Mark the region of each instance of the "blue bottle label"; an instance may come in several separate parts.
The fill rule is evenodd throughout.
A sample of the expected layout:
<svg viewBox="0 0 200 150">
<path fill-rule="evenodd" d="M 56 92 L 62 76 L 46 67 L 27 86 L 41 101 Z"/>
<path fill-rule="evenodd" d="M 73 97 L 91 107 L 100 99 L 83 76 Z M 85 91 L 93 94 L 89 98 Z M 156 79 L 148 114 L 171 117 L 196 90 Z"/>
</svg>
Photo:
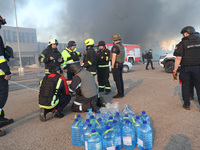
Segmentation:
<svg viewBox="0 0 200 150">
<path fill-rule="evenodd" d="M 129 146 L 133 145 L 132 144 L 132 140 L 131 137 L 123 137 L 123 144 Z"/>
</svg>

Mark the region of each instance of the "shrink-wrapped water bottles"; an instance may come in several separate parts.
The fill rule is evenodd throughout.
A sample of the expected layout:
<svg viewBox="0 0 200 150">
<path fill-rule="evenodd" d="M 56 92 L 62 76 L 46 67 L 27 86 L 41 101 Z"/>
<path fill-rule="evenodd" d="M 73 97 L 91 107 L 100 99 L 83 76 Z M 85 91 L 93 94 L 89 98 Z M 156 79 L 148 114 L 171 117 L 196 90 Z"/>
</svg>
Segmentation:
<svg viewBox="0 0 200 150">
<path fill-rule="evenodd" d="M 153 146 L 153 139 L 152 130 L 150 126 L 148 125 L 146 120 L 145 119 L 138 129 L 138 136 L 137 140 L 138 148 L 141 150 L 151 150 Z"/>
<path fill-rule="evenodd" d="M 80 120 L 76 118 L 74 122 L 71 127 L 71 133 L 72 141 L 73 145 L 78 146 L 84 145 L 83 144 L 83 125 Z"/>
</svg>

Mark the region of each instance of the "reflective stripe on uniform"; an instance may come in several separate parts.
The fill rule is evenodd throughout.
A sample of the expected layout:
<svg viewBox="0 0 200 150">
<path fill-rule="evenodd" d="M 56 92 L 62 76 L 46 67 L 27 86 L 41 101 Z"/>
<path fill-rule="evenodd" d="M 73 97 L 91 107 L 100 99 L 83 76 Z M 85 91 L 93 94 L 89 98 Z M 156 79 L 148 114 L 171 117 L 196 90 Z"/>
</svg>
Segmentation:
<svg viewBox="0 0 200 150">
<path fill-rule="evenodd" d="M 45 56 L 46 55 L 41 54 L 42 58 L 40 60 L 43 64 Z"/>
<path fill-rule="evenodd" d="M 79 106 L 79 111 L 82 111 L 82 105 L 84 104 L 74 101 L 74 104 Z"/>
<path fill-rule="evenodd" d="M 99 88 L 105 88 L 105 86 L 99 86 Z"/>
<path fill-rule="evenodd" d="M 92 64 L 89 60 L 88 63 L 89 65 L 93 65 Z"/>
<path fill-rule="evenodd" d="M 111 87 L 105 87 L 105 89 L 111 89 Z"/>
<path fill-rule="evenodd" d="M 5 71 L 4 73 L 2 69 L 0 69 L 0 75 L 5 75 Z"/>
<path fill-rule="evenodd" d="M 96 72 L 90 72 L 91 74 L 96 75 Z"/>
<path fill-rule="evenodd" d="M 98 65 L 99 68 L 109 67 L 109 65 Z"/>
<path fill-rule="evenodd" d="M 0 63 L 6 62 L 6 60 L 4 56 L 0 56 Z"/>
<path fill-rule="evenodd" d="M 45 74 L 50 74 L 49 69 L 45 69 Z"/>
</svg>

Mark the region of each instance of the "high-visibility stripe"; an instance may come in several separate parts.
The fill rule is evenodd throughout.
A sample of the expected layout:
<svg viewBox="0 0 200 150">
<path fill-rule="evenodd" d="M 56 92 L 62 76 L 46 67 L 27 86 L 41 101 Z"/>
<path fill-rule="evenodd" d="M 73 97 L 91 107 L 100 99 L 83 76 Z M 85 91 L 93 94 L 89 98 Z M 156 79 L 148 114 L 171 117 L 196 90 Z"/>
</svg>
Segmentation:
<svg viewBox="0 0 200 150">
<path fill-rule="evenodd" d="M 99 86 L 99 88 L 105 88 L 105 86 Z"/>
<path fill-rule="evenodd" d="M 111 89 L 111 87 L 105 87 L 105 89 Z"/>
<path fill-rule="evenodd" d="M 1 107 L 0 110 L 0 114 L 1 116 L 2 109 Z"/>
<path fill-rule="evenodd" d="M 108 67 L 110 66 L 108 65 L 98 65 L 99 68 Z"/>
<path fill-rule="evenodd" d="M 97 73 L 95 72 L 90 72 L 90 73 L 95 75 Z"/>
<path fill-rule="evenodd" d="M 0 56 L 0 63 L 6 62 L 6 60 L 4 56 Z"/>
<path fill-rule="evenodd" d="M 89 60 L 88 63 L 89 65 L 93 65 L 92 64 Z"/>
<path fill-rule="evenodd" d="M 46 106 L 38 104 L 40 108 L 51 109 L 52 109 L 58 104 L 59 100 L 57 100 L 55 104 L 50 106 Z"/>
<path fill-rule="evenodd" d="M 106 60 L 107 62 L 109 57 L 107 56 L 106 56 Z"/>
<path fill-rule="evenodd" d="M 44 62 L 45 56 L 46 55 L 41 54 L 42 58 L 39 60 L 42 62 Z"/>
<path fill-rule="evenodd" d="M 0 75 L 5 75 L 5 71 L 4 73 L 2 69 L 0 69 Z"/>
<path fill-rule="evenodd" d="M 49 69 L 45 69 L 45 74 L 50 74 Z"/>
</svg>

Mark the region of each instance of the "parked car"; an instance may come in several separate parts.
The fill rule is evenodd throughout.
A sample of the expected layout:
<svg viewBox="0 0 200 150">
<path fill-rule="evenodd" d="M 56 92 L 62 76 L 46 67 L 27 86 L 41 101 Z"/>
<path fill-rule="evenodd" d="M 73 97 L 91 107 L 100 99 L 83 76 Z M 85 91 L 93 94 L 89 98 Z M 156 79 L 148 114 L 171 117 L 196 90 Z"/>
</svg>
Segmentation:
<svg viewBox="0 0 200 150">
<path fill-rule="evenodd" d="M 172 73 L 174 69 L 175 58 L 177 58 L 172 54 L 174 53 L 169 53 L 171 54 L 165 54 L 167 55 L 160 56 L 159 63 L 160 66 L 166 69 L 164 70 L 168 73 Z"/>
<path fill-rule="evenodd" d="M 129 62 L 125 61 L 123 64 L 123 73 L 126 73 L 130 71 L 131 69 L 132 71 L 133 65 Z M 111 65 L 110 61 L 109 64 L 109 71 L 112 72 Z"/>
</svg>

